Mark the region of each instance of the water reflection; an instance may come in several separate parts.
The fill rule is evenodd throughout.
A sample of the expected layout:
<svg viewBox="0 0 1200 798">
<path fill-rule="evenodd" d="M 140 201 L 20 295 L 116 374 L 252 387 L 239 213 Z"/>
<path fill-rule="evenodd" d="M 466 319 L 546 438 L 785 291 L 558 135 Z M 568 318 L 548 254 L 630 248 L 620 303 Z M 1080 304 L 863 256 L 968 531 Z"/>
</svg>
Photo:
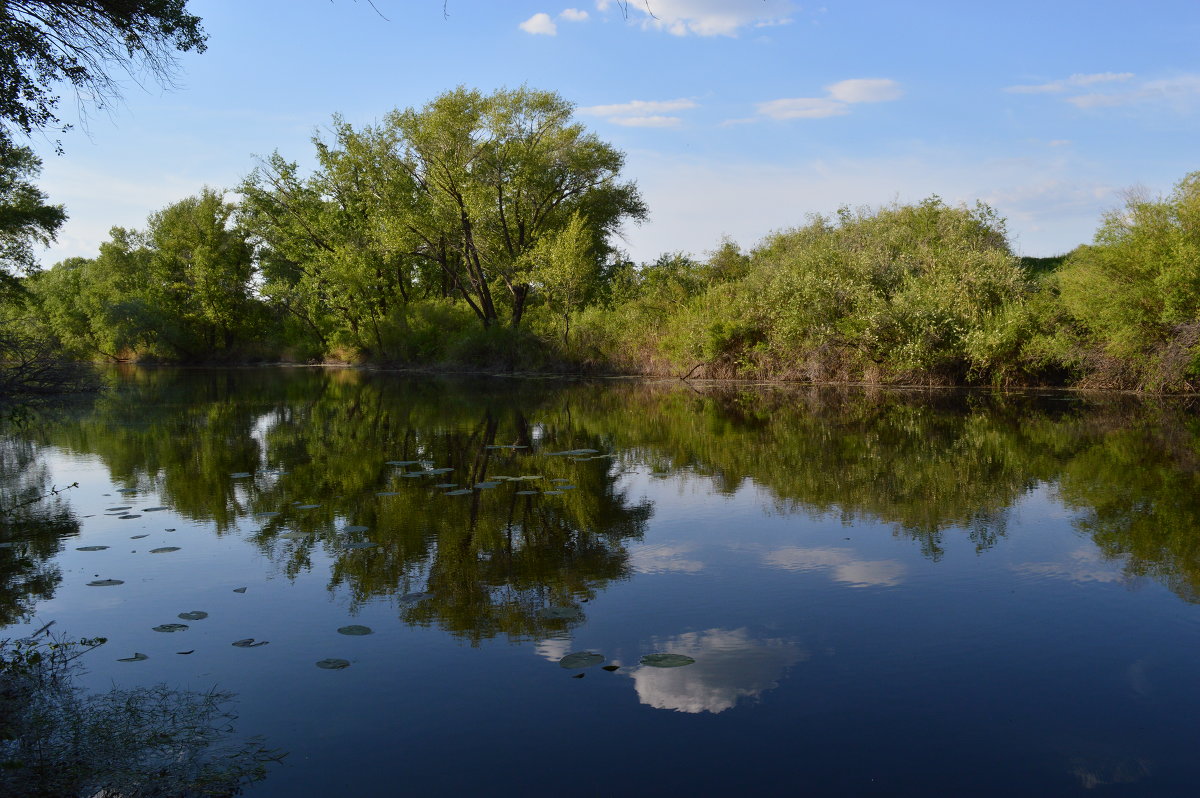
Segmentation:
<svg viewBox="0 0 1200 798">
<path fill-rule="evenodd" d="M 767 552 L 763 557 L 764 563 L 769 566 L 791 571 L 829 571 L 833 580 L 855 587 L 889 587 L 898 585 L 902 582 L 907 570 L 905 564 L 891 560 L 864 560 L 856 558 L 856 554 L 852 549 L 826 547 L 822 548 L 786 547 Z"/>
<path fill-rule="evenodd" d="M 766 691 L 776 688 L 790 666 L 809 657 L 808 651 L 785 639 L 755 636 L 748 628 L 716 629 L 685 634 L 654 642 L 651 647 L 657 650 L 686 655 L 697 661 L 692 665 L 674 668 L 638 667 L 630 672 L 639 700 L 652 707 L 688 713 L 720 713 L 732 708 L 742 700 L 756 698 Z"/>
</svg>

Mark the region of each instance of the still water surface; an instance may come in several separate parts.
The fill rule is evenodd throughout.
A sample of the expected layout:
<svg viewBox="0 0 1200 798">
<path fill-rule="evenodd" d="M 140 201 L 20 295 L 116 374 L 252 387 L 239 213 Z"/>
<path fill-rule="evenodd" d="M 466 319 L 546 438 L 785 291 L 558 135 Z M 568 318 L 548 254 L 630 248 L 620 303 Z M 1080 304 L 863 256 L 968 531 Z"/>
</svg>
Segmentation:
<svg viewBox="0 0 1200 798">
<path fill-rule="evenodd" d="M 21 636 L 49 620 L 70 636 L 105 635 L 110 642 L 87 656 L 86 686 L 94 690 L 155 684 L 236 692 L 237 735 L 261 735 L 289 756 L 248 793 L 257 796 L 336 795 L 1197 795 L 1200 784 L 1200 424 L 1191 405 L 1120 398 L 810 389 L 702 388 L 663 383 L 416 379 L 348 371 L 284 369 L 199 372 L 122 371 L 112 391 L 82 405 L 45 411 L 4 438 L 4 505 L 47 486 L 79 482 L 59 499 L 33 504 L 0 553 L 0 637 Z M 639 664 L 649 653 L 681 654 L 695 663 L 668 669 Z M 172 634 L 152 630 L 196 609 L 209 615 Z M 564 668 L 559 660 L 577 651 L 599 654 L 595 666 Z M 315 667 L 329 657 L 351 663 L 338 671 Z M 349 624 L 370 627 L 370 635 L 339 634 Z"/>
</svg>

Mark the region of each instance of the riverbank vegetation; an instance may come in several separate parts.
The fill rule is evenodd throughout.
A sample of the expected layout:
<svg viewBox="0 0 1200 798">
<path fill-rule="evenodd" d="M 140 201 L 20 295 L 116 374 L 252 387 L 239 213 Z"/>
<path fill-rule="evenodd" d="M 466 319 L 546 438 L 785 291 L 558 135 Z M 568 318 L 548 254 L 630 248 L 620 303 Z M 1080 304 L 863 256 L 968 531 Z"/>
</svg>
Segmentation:
<svg viewBox="0 0 1200 798">
<path fill-rule="evenodd" d="M 327 136 L 314 138 L 315 166 L 309 173 L 280 153 L 266 157 L 233 192 L 208 189 L 152 214 L 143 230 L 115 228 L 93 258 L 71 258 L 44 270 L 13 269 L 1 326 L 82 360 L 178 362 L 349 361 L 389 366 L 642 373 L 713 377 L 910 384 L 1059 385 L 1184 392 L 1200 386 L 1200 173 L 1188 175 L 1165 197 L 1134 195 L 1101 219 L 1094 240 L 1059 258 L 1021 258 L 1014 254 L 1003 218 L 985 204 L 952 205 L 935 196 L 913 204 L 841 209 L 769 235 L 747 251 L 726 239 L 704 256 L 668 252 L 651 263 L 633 263 L 620 251 L 620 230 L 649 216 L 635 184 L 622 178 L 623 155 L 572 120 L 572 105 L 554 93 L 522 88 L 487 94 L 459 87 L 416 109 L 396 110 L 377 125 L 357 128 L 336 117 Z"/>
</svg>

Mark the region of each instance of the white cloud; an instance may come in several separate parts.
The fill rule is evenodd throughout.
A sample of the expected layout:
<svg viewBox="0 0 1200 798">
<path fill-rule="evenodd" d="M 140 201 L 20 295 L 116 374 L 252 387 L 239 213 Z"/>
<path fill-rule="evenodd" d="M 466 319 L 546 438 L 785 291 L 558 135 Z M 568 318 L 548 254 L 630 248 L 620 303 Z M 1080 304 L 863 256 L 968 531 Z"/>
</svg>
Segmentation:
<svg viewBox="0 0 1200 798">
<path fill-rule="evenodd" d="M 652 644 L 652 650 L 667 651 L 692 657 L 696 662 L 685 667 L 669 668 L 639 667 L 630 672 L 640 701 L 652 707 L 688 713 L 720 713 L 733 707 L 741 700 L 754 697 L 778 686 L 780 679 L 791 665 L 808 658 L 808 654 L 794 643 L 783 639 L 757 639 L 745 628 L 731 630 L 717 629 L 688 633 Z"/>
<path fill-rule="evenodd" d="M 559 13 L 559 18 L 571 22 L 581 22 L 586 21 L 589 17 L 588 11 L 572 8 L 568 8 Z"/>
<path fill-rule="evenodd" d="M 702 561 L 686 558 L 691 551 L 691 546 L 639 545 L 630 548 L 630 560 L 635 573 L 658 573 L 673 572 L 696 573 L 704 569 L 704 565 Z"/>
<path fill-rule="evenodd" d="M 845 115 L 849 113 L 851 104 L 881 102 L 899 99 L 904 93 L 898 81 L 884 78 L 861 78 L 843 80 L 826 87 L 827 97 L 784 98 L 758 103 L 755 108 L 760 116 L 781 120 L 802 118 L 811 119 Z M 754 120 L 733 119 L 725 121 L 725 125 L 746 123 Z"/>
<path fill-rule="evenodd" d="M 662 128 L 675 127 L 682 123 L 682 119 L 678 117 L 658 115 L 634 117 L 614 117 L 607 120 L 611 123 L 628 127 L 639 127 Z"/>
<path fill-rule="evenodd" d="M 535 35 L 545 35 L 554 36 L 557 32 L 557 26 L 547 13 L 541 12 L 535 14 L 525 21 L 519 24 L 519 28 L 527 33 Z"/>
<path fill-rule="evenodd" d="M 637 20 L 643 29 L 662 30 L 677 36 L 695 35 L 702 36 L 736 36 L 741 29 L 748 27 L 762 27 L 791 23 L 788 13 L 795 7 L 789 0 L 652 0 L 648 3 L 634 1 L 622 7 L 639 15 Z M 606 0 L 600 0 L 596 7 L 603 12 L 614 4 Z"/>
<path fill-rule="evenodd" d="M 826 87 L 831 97 L 835 100 L 847 103 L 865 103 L 890 101 L 898 99 L 904 94 L 899 83 L 891 79 L 873 78 L 844 80 Z"/>
<path fill-rule="evenodd" d="M 588 106 L 577 109 L 579 113 L 586 115 L 605 116 L 640 116 L 691 109 L 697 107 L 697 103 L 691 99 L 681 98 L 680 99 L 660 101 L 648 101 L 636 100 L 620 104 Z"/>
<path fill-rule="evenodd" d="M 847 104 L 828 98 L 784 98 L 765 102 L 758 103 L 756 107 L 759 114 L 778 120 L 801 118 L 823 118 L 844 115 L 850 112 Z"/>
<path fill-rule="evenodd" d="M 1004 90 L 1010 93 L 1059 93 L 1064 91 L 1106 83 L 1128 81 L 1134 77 L 1133 73 L 1122 73 L 1104 72 L 1106 73 L 1074 74 L 1066 78 L 1039 84 L 1008 86 Z"/>
<path fill-rule="evenodd" d="M 1200 104 L 1200 75 L 1190 74 L 1164 79 L 1148 81 L 1129 91 L 1104 93 L 1098 92 L 1068 97 L 1066 101 L 1081 109 L 1151 104 L 1166 105 L 1178 111 L 1190 110 Z"/>
<path fill-rule="evenodd" d="M 848 584 L 853 587 L 884 586 L 888 587 L 900 584 L 906 572 L 906 567 L 901 563 L 890 560 L 855 560 L 855 553 L 851 549 L 786 547 L 765 554 L 764 560 L 767 565 L 791 571 L 805 571 L 830 569 L 834 580 Z"/>
</svg>

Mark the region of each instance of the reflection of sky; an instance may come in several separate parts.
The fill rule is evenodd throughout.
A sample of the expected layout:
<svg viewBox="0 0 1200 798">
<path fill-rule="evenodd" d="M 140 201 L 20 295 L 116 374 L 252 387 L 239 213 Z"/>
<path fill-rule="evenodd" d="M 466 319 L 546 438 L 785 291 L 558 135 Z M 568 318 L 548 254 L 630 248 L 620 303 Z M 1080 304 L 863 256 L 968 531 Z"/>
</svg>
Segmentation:
<svg viewBox="0 0 1200 798">
<path fill-rule="evenodd" d="M 660 544 L 656 545 L 638 545 L 629 547 L 630 561 L 634 570 L 639 573 L 651 573 L 674 572 L 695 573 L 704 569 L 704 564 L 698 560 L 690 559 L 686 556 L 693 551 L 693 546 L 682 544 L 667 545 Z"/>
<path fill-rule="evenodd" d="M 652 707 L 690 713 L 710 712 L 716 714 L 732 708 L 743 698 L 752 698 L 777 686 L 787 667 L 806 658 L 808 654 L 793 643 L 782 639 L 753 637 L 746 628 L 732 630 L 718 629 L 690 633 L 654 643 L 657 651 L 688 655 L 697 661 L 693 664 L 676 668 L 639 667 L 630 673 L 640 701 Z"/>
<path fill-rule="evenodd" d="M 565 638 L 549 638 L 538 642 L 535 646 L 535 651 L 537 655 L 556 663 L 571 651 L 572 639 L 563 637 Z"/>
<path fill-rule="evenodd" d="M 762 559 L 769 566 L 793 571 L 832 570 L 832 579 L 856 587 L 881 586 L 894 586 L 900 584 L 906 574 L 906 565 L 894 560 L 867 560 L 855 559 L 856 552 L 846 548 L 818 547 L 805 548 L 792 546 L 778 549 L 766 553 Z"/>
<path fill-rule="evenodd" d="M 1090 582 L 1113 583 L 1123 581 L 1120 563 L 1104 559 L 1098 551 L 1089 546 L 1082 546 L 1069 552 L 1064 559 L 1057 561 L 1019 563 L 1013 567 L 1017 572 L 1031 576 L 1066 580 L 1074 582 Z"/>
</svg>

